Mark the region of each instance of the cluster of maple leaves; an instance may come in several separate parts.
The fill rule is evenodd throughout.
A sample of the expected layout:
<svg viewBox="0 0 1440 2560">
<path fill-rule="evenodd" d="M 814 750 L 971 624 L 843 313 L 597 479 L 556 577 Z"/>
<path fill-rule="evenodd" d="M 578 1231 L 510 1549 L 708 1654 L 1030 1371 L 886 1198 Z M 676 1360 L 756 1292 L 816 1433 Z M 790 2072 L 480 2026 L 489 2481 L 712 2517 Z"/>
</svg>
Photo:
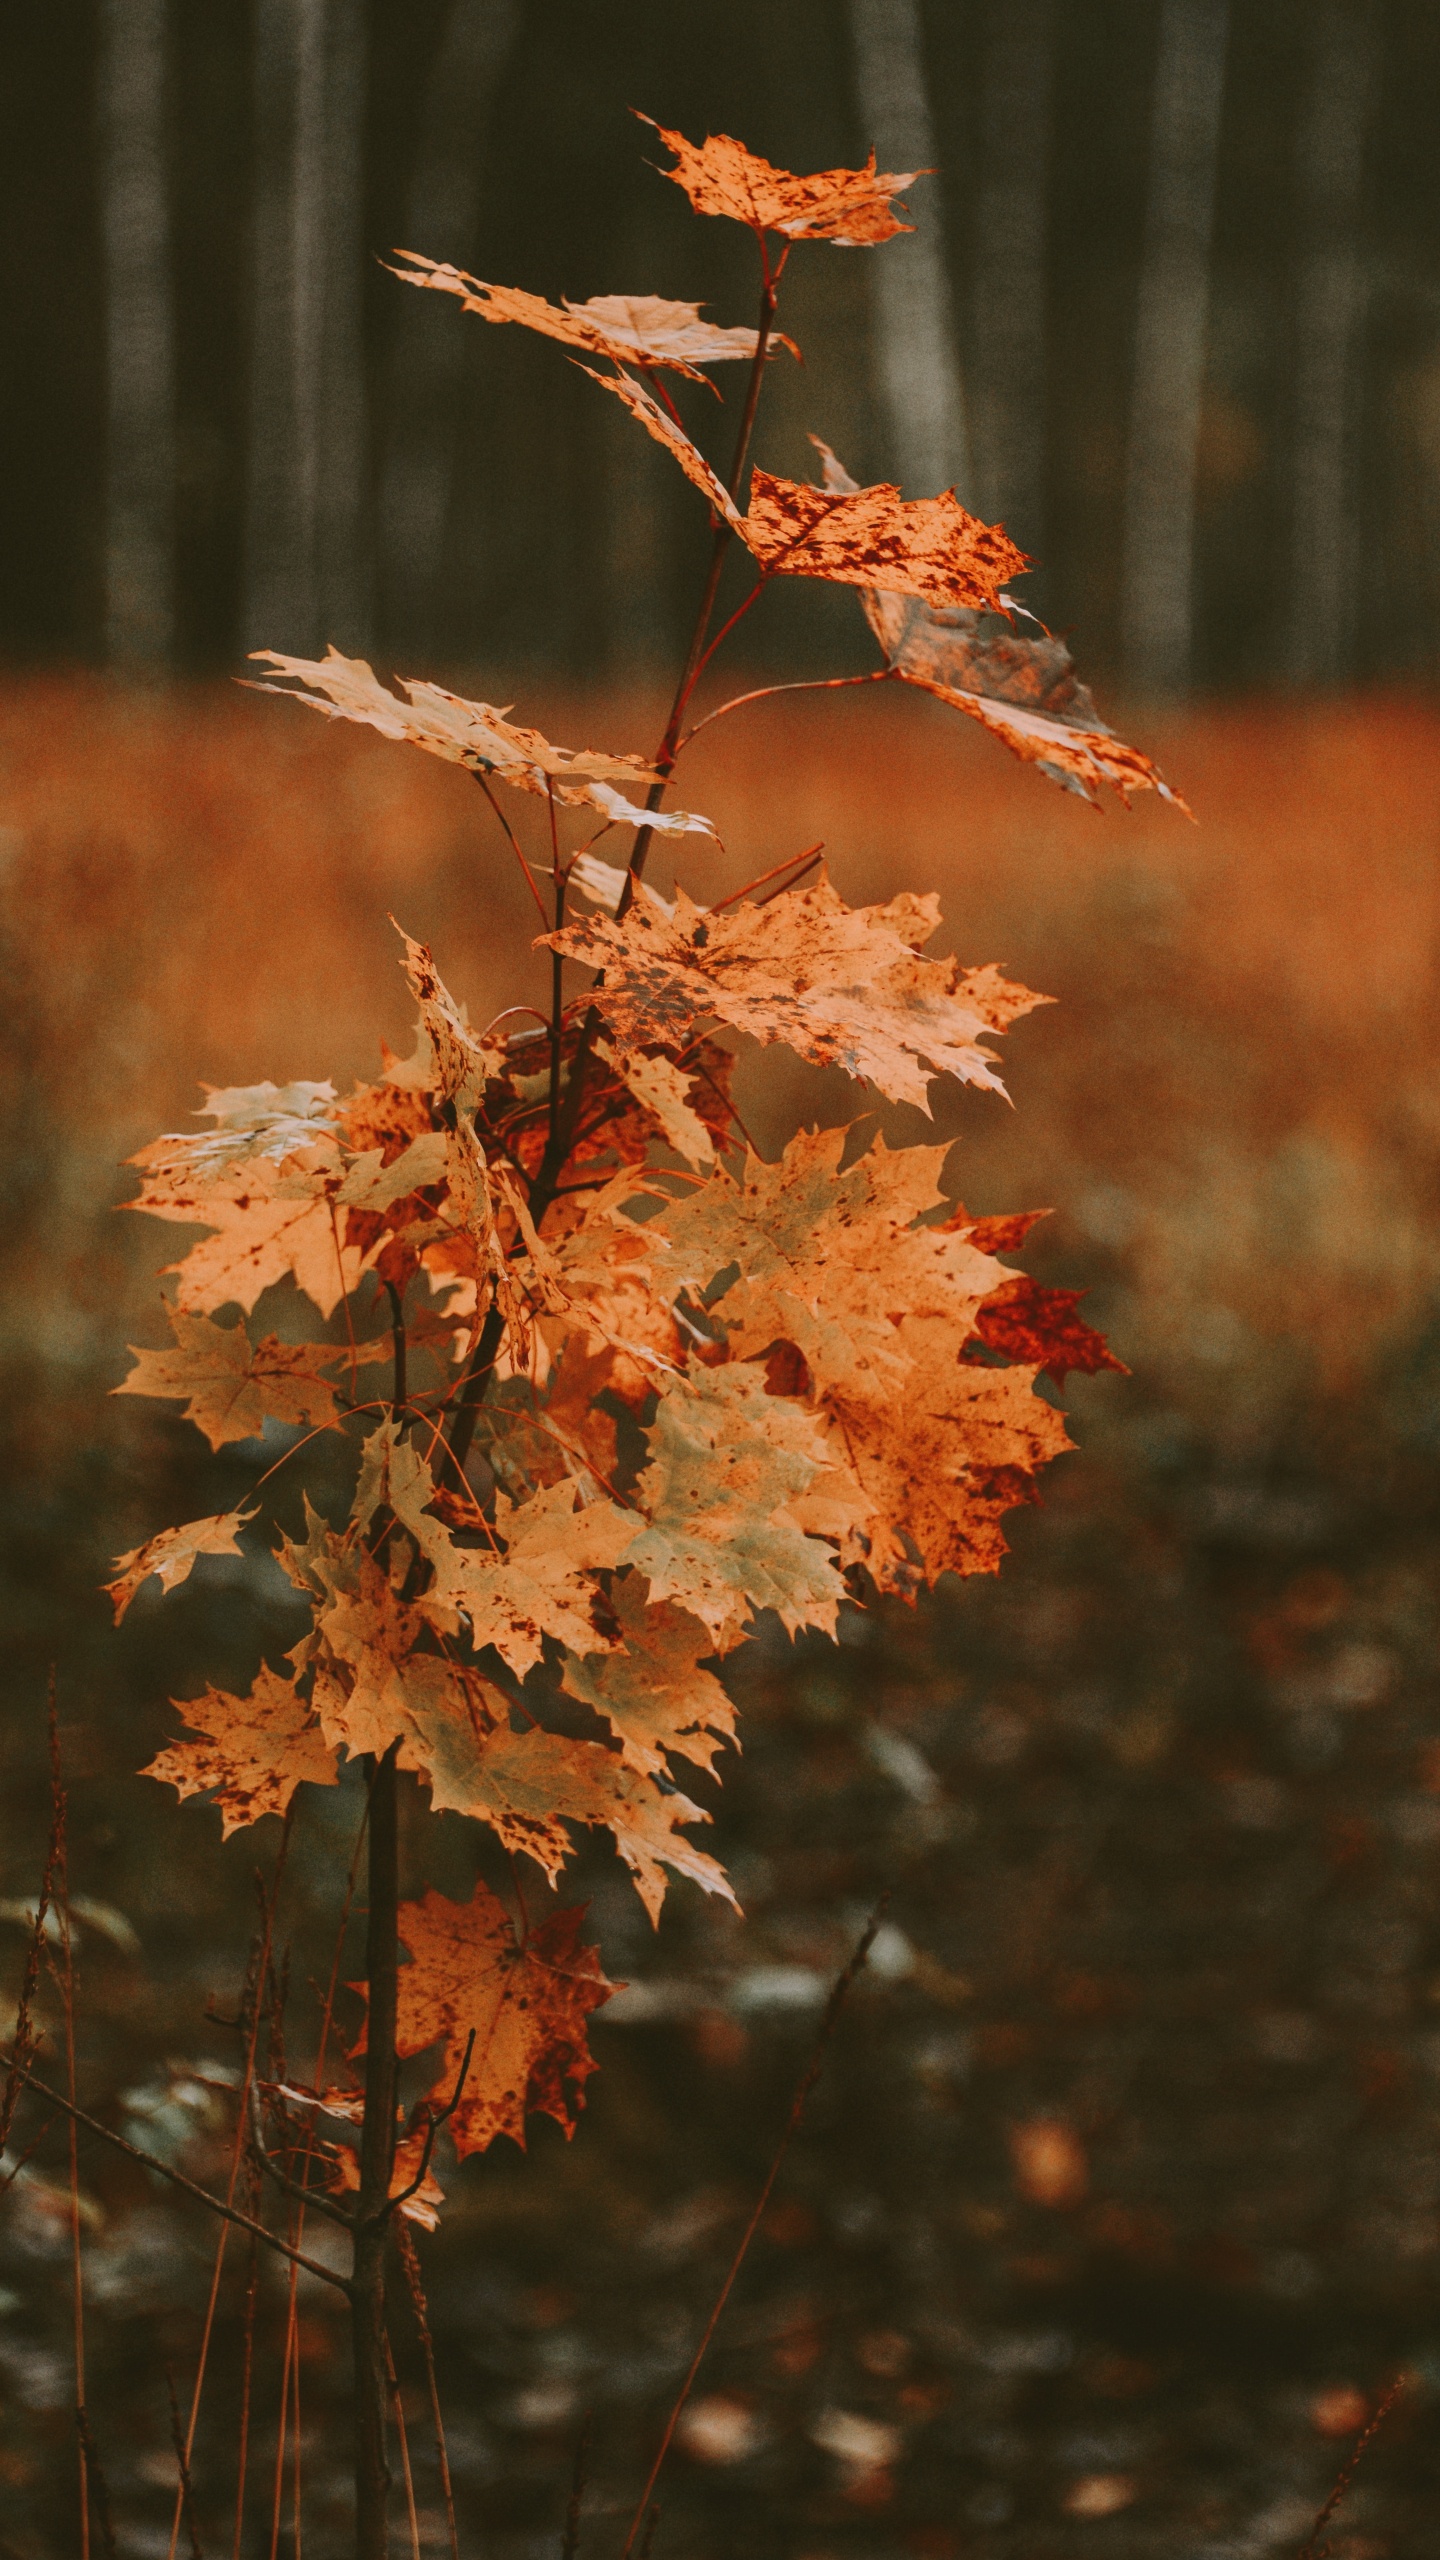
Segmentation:
<svg viewBox="0 0 1440 2560">
<path fill-rule="evenodd" d="M 1037 1377 L 1114 1364 L 1067 1292 L 1044 1290 L 1004 1262 L 1033 1219 L 975 1219 L 941 1193 L 942 1145 L 891 1149 L 854 1129 L 802 1133 L 771 1163 L 743 1143 L 729 1097 L 733 1034 L 788 1049 L 922 1110 L 937 1075 L 999 1090 L 992 1038 L 1040 1000 L 991 968 L 926 957 L 939 902 L 912 894 L 852 910 L 824 877 L 707 908 L 678 888 L 673 903 L 583 846 L 561 856 L 559 810 L 683 841 L 714 833 L 707 818 L 657 804 L 668 764 L 559 748 L 492 708 L 418 681 L 399 696 L 333 649 L 321 663 L 266 652 L 277 690 L 436 754 L 548 805 L 557 897 L 546 949 L 599 974 L 543 1027 L 471 1026 L 423 947 L 406 939 L 404 968 L 419 1011 L 414 1052 L 341 1097 L 327 1081 L 209 1091 L 200 1129 L 144 1148 L 136 1209 L 206 1232 L 172 1268 L 172 1348 L 140 1351 L 121 1392 L 178 1400 L 215 1449 L 281 1424 L 304 1436 L 345 1431 L 355 1444 L 355 1495 L 339 1522 L 305 1506 L 304 1539 L 278 1536 L 277 1562 L 311 1613 L 305 1636 L 241 1698 L 207 1688 L 148 1774 L 216 1799 L 226 1833 L 337 1779 L 342 1760 L 394 1750 L 440 1809 L 466 1813 L 556 1881 L 579 1830 L 608 1830 L 653 1918 L 671 1870 L 728 1896 L 723 1869 L 688 1836 L 709 1818 L 683 1791 L 686 1766 L 709 1772 L 735 1724 L 718 1668 L 761 1613 L 833 1633 L 841 1604 L 998 1565 L 1002 1519 L 1068 1438 Z M 615 366 L 602 380 L 672 452 L 759 569 L 857 585 L 890 674 L 962 708 L 1073 788 L 1166 786 L 1103 726 L 1059 642 L 1017 637 L 1003 585 L 1024 559 L 956 502 L 855 487 L 825 448 L 819 487 L 753 471 L 744 512 L 681 426 L 657 375 L 773 352 L 756 331 L 711 328 L 695 305 L 613 297 L 560 308 L 411 256 L 402 273 L 492 321 L 517 321 Z M 483 1882 L 463 1905 L 432 1892 L 402 1908 L 398 2049 L 435 2053 L 438 2088 L 476 2042 L 451 2132 L 462 2156 L 544 2110 L 569 2128 L 588 2070 L 585 2018 L 610 1992 L 574 1908 L 520 1930 Z M 691 203 L 784 238 L 876 245 L 902 229 L 892 199 L 910 180 L 865 169 L 793 178 L 719 136 L 698 149 L 664 132 Z M 118 1616 L 152 1575 L 167 1589 L 257 1531 L 260 1503 L 161 1532 L 121 1559 L 111 1590 Z M 332 1338 L 289 1344 L 250 1327 L 261 1295 L 286 1280 L 312 1302 Z M 275 2104 L 355 2117 L 353 2092 L 279 2092 Z M 395 2175 L 406 2181 L 424 2128 L 417 2119 Z M 353 2151 L 335 2144 L 332 2175 L 353 2181 Z M 406 2208 L 433 2217 L 433 2177 Z"/>
</svg>

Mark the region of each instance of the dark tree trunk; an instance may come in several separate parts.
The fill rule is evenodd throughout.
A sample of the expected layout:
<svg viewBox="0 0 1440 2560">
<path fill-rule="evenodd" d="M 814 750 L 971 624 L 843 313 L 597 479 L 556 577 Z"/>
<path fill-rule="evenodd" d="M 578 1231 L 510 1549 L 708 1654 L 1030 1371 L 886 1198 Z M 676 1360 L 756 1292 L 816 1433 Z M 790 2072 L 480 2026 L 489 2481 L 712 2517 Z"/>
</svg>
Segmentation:
<svg viewBox="0 0 1440 2560">
<path fill-rule="evenodd" d="M 100 123 L 106 359 L 106 422 L 104 607 L 106 654 L 118 666 L 139 669 L 168 661 L 173 639 L 175 444 L 173 327 L 164 122 L 167 14 L 165 0 L 104 0 L 101 16 Z"/>
<path fill-rule="evenodd" d="M 1054 51 L 1054 0 L 990 0 L 980 97 L 980 167 L 976 202 L 973 300 L 974 334 L 970 400 L 975 509 L 989 521 L 1000 521 L 1027 552 L 1041 553 L 1044 539 L 1048 199 Z"/>
</svg>

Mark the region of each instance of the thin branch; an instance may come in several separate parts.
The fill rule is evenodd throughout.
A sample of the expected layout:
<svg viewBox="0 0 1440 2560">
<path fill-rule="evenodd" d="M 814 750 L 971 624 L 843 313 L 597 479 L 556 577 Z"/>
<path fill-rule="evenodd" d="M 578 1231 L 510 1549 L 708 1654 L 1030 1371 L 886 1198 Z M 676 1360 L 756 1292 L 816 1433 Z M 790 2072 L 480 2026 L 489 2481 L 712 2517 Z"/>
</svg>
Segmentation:
<svg viewBox="0 0 1440 2560">
<path fill-rule="evenodd" d="M 582 2421 L 573 2459 L 571 2484 L 562 2543 L 561 2560 L 577 2560 L 583 2496 L 586 2483 L 588 2456 L 591 2432 L 591 2413 L 587 2411 Z"/>
<path fill-rule="evenodd" d="M 407 1340 L 405 1328 L 402 1291 L 393 1281 L 387 1280 L 384 1285 L 391 1306 L 393 1362 L 392 1402 L 397 1411 L 405 1406 L 407 1398 Z"/>
<path fill-rule="evenodd" d="M 353 2230 L 353 2218 L 349 2211 L 324 2194 L 299 2184 L 282 2171 L 265 2145 L 258 2087 L 253 2084 L 250 2091 L 250 2110 L 254 2155 L 260 2167 L 288 2198 L 307 2207 L 312 2206 L 348 2230 Z"/>
<path fill-rule="evenodd" d="M 251 2233 L 276 2252 L 348 2295 L 348 2281 L 333 2270 L 295 2250 L 253 2218 L 230 2205 L 153 2154 L 148 2153 L 67 2100 L 26 2067 L 17 2065 L 12 2054 L 0 2054 L 0 2059 L 19 2070 L 21 2078 L 44 2099 L 70 2116 L 77 2123 L 148 2170 L 159 2174 L 230 2223 Z"/>
<path fill-rule="evenodd" d="M 843 678 L 804 680 L 764 686 L 730 699 L 702 718 L 678 741 L 675 752 L 677 757 L 713 722 L 746 705 L 775 695 L 800 690 L 828 690 L 886 681 L 896 672 L 890 666 Z"/>
<path fill-rule="evenodd" d="M 475 2029 L 469 2032 L 466 2047 L 453 2093 L 446 2105 L 430 2117 L 418 2171 L 408 2186 L 391 2195 L 384 2210 L 384 2219 L 394 2213 L 420 2189 L 428 2173 L 436 2137 L 440 2128 L 458 2109 L 472 2060 L 475 2042 Z"/>
<path fill-rule="evenodd" d="M 1324 2560 L 1328 2546 L 1321 2546 L 1320 2536 L 1347 2494 L 1360 2464 L 1371 2443 L 1388 2419 L 1407 2386 L 1408 2376 L 1403 2371 L 1393 2380 L 1350 2453 L 1316 2518 L 1297 2560 Z"/>
<path fill-rule="evenodd" d="M 423 2288 L 418 2253 L 408 2223 L 402 2218 L 396 2228 L 397 2246 L 409 2290 L 426 2370 L 437 2461 L 445 2505 L 451 2560 L 460 2560 L 458 2531 L 450 2466 L 439 2392 L 434 2345 Z"/>
<path fill-rule="evenodd" d="M 542 894 L 535 879 L 534 874 L 515 832 L 491 789 L 486 775 L 471 768 L 472 776 L 483 792 L 510 844 L 538 907 L 544 924 L 548 930 L 550 921 Z"/>
<path fill-rule="evenodd" d="M 790 2112 L 768 2172 L 670 2414 L 625 2539 L 619 2560 L 629 2560 L 650 2506 L 655 2486 L 678 2424 L 729 2297 L 765 2211 L 781 2167 L 800 2124 L 807 2103 L 822 2070 L 826 2051 L 847 1995 L 864 1966 L 887 1909 L 890 1895 L 884 1894 L 876 1906 L 847 1963 L 832 1987 L 808 2066 L 796 2090 Z"/>
<path fill-rule="evenodd" d="M 788 858 L 713 904 L 708 912 L 717 913 L 747 897 L 755 890 L 796 869 L 803 870 L 811 868 L 824 852 L 824 841 L 820 840 L 800 854 Z"/>
</svg>

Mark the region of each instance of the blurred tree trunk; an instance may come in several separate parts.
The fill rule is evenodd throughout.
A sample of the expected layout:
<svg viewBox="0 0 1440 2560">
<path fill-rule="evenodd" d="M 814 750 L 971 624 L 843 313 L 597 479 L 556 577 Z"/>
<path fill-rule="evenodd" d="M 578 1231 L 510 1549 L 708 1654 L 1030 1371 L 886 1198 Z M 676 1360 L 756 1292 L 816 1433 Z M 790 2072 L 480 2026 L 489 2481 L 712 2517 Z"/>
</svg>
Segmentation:
<svg viewBox="0 0 1440 2560">
<path fill-rule="evenodd" d="M 363 215 L 365 17 L 353 0 L 258 0 L 255 37 L 255 207 L 245 614 L 246 644 L 314 653 L 329 639 L 351 652 L 367 645 L 369 614 L 363 301 L 365 279 Z"/>
<path fill-rule="evenodd" d="M 946 255 L 943 197 L 937 176 L 920 180 L 911 199 L 912 235 L 867 252 L 882 400 L 886 416 L 891 463 L 909 496 L 930 495 L 953 483 L 965 498 L 971 482 L 963 383 Z M 934 169 L 937 156 L 928 95 L 919 0 L 848 0 L 863 138 L 887 171 Z"/>
<path fill-rule="evenodd" d="M 437 597 L 446 569 L 445 537 L 456 467 L 464 381 L 475 329 L 458 311 L 396 287 L 389 317 L 391 354 L 380 511 L 382 617 L 389 648 L 421 653 L 433 647 Z M 467 267 L 475 262 L 488 110 L 519 28 L 519 0 L 453 0 L 427 87 L 402 246 Z"/>
<path fill-rule="evenodd" d="M 1147 207 L 1138 300 L 1127 464 L 1122 585 L 1122 645 L 1126 679 L 1138 693 L 1182 692 L 1190 678 L 1193 632 L 1193 564 L 1197 449 L 1203 384 L 1215 178 L 1228 28 L 1227 0 L 1162 0 L 1152 111 Z"/>
<path fill-rule="evenodd" d="M 1296 181 L 1299 245 L 1295 329 L 1295 424 L 1291 455 L 1292 529 L 1286 668 L 1296 684 L 1335 685 L 1350 671 L 1353 636 L 1353 599 L 1358 556 L 1348 465 L 1355 406 L 1356 361 L 1364 314 L 1364 289 L 1357 229 L 1363 179 L 1366 132 L 1375 71 L 1375 31 L 1369 10 L 1358 0 L 1318 0 L 1309 27 L 1308 85 L 1297 138 Z"/>
<path fill-rule="evenodd" d="M 1054 0 L 990 0 L 980 99 L 980 164 L 975 226 L 974 343 L 970 391 L 975 507 L 987 520 L 1001 521 L 1025 549 L 1038 553 L 1044 538 L 1048 189 L 1054 65 Z"/>
<path fill-rule="evenodd" d="M 105 299 L 106 415 L 104 614 L 106 655 L 121 667 L 161 666 L 171 655 L 174 616 L 175 432 L 172 290 L 165 141 L 166 0 L 102 0 L 100 84 L 102 223 Z"/>
</svg>

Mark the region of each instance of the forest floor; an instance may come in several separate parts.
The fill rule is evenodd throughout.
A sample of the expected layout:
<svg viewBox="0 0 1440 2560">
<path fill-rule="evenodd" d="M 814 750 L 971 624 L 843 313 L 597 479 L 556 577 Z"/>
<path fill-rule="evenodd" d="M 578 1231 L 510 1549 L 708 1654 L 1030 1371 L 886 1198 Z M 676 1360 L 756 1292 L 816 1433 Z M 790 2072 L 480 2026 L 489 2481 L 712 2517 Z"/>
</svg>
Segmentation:
<svg viewBox="0 0 1440 2560">
<path fill-rule="evenodd" d="M 1002 1576 L 847 1620 L 839 1646 L 761 1637 L 735 1667 L 745 1752 L 712 1800 L 745 1920 L 677 1890 L 656 1936 L 607 1858 L 581 1861 L 608 1972 L 630 1986 L 599 2016 L 585 2118 L 442 2175 L 452 2201 L 423 2257 L 466 2552 L 526 2560 L 556 2553 L 578 2430 L 592 2420 L 580 2552 L 608 2556 L 774 2146 L 831 1979 L 879 1891 L 893 1899 L 661 2485 L 656 2560 L 1128 2560 L 1163 2549 L 1219 2560 L 1295 2551 L 1367 2412 L 1398 2373 L 1407 2386 L 1329 2533 L 1338 2560 L 1420 2560 L 1440 2495 L 1440 1213 L 1436 1213 L 1440 718 L 1386 701 L 1210 712 L 1170 723 L 1162 758 L 1201 816 L 1093 817 L 941 719 L 898 727 L 885 704 L 752 729 L 685 786 L 723 824 L 717 888 L 822 835 L 847 897 L 938 885 L 955 946 L 1059 997 L 1007 1041 L 1013 1109 L 973 1095 L 941 1123 L 974 1209 L 1053 1206 L 1028 1265 L 1075 1287 L 1131 1369 L 1066 1393 L 1078 1450 L 1016 1527 Z M 44 1842 L 43 1699 L 56 1663 L 79 1918 L 80 2078 L 93 2105 L 203 2178 L 222 2179 L 229 2012 L 278 1825 L 219 1846 L 215 1817 L 131 1775 L 167 1729 L 166 1697 L 252 1671 L 276 1604 L 262 1576 L 219 1568 L 111 1632 L 94 1584 L 156 1522 L 234 1501 L 262 1463 L 250 1443 L 215 1460 L 157 1409 L 107 1400 L 128 1341 L 154 1341 L 166 1235 L 114 1217 L 119 1159 L 192 1108 L 196 1084 L 364 1072 L 408 1031 L 386 910 L 423 935 L 477 1019 L 525 989 L 527 922 L 464 778 L 229 693 L 133 700 L 58 679 L 0 695 L 6 1132 L 3 1268 L 5 1717 L 0 1730 L 0 1950 L 13 1977 Z M 165 2559 L 174 2493 L 165 2369 L 188 2398 L 214 2247 L 206 2222 L 91 2145 L 81 2150 L 91 2421 L 127 2560 Z M 45 2560 L 77 2550 L 64 2158 L 52 2129 L 0 2205 L 0 2556 Z M 347 2339 L 320 2283 L 296 2293 L 304 2550 L 315 2560 L 342 2550 Z M 357 1810 L 345 1786 L 301 1810 L 279 1903 L 297 2049 L 329 1954 Z M 232 2251 L 194 2465 L 198 2546 L 229 2552 L 245 2249 Z M 260 2275 L 247 2551 L 292 2550 L 292 2460 L 272 2546 L 286 2285 Z M 446 2548 L 415 2340 L 397 2333 L 423 2550 Z M 745 1061 L 742 1107 L 767 1148 L 835 1088 Z M 564 738 L 644 743 L 646 705 L 527 705 Z M 434 1880 L 460 1891 L 474 1864 L 461 1825 L 443 1820 Z"/>
</svg>

